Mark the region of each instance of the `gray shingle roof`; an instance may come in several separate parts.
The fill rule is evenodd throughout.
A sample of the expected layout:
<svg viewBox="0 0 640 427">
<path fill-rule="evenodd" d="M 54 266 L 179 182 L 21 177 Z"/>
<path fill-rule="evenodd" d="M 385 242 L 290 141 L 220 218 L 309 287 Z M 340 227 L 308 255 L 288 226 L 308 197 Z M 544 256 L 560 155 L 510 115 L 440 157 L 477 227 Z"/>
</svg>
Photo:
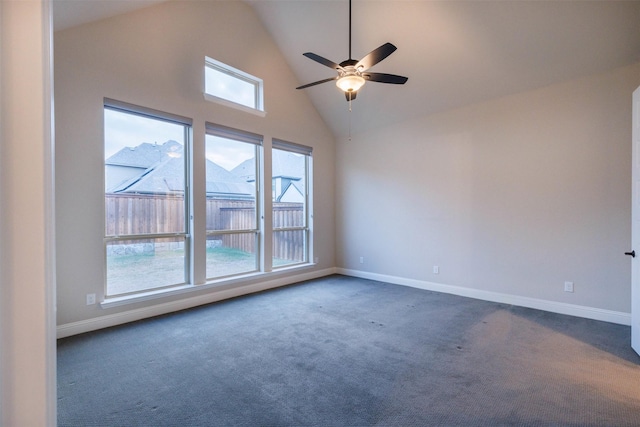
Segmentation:
<svg viewBox="0 0 640 427">
<path fill-rule="evenodd" d="M 300 179 L 304 183 L 305 175 L 305 166 L 302 156 L 282 150 L 274 150 L 272 160 L 272 177 L 285 177 L 295 179 Z M 231 170 L 231 173 L 244 178 L 249 181 L 255 180 L 255 168 L 253 159 L 248 159 Z"/>
<path fill-rule="evenodd" d="M 167 156 L 169 153 L 178 151 L 182 153 L 182 145 L 174 140 L 170 140 L 160 145 L 156 143 L 152 144 L 146 142 L 134 147 L 125 147 L 120 150 L 105 160 L 105 164 L 110 165 L 138 167 L 147 168 L 157 163 Z"/>
<path fill-rule="evenodd" d="M 277 178 L 284 178 L 291 179 L 293 183 L 300 193 L 304 194 L 303 190 L 306 186 L 305 165 L 303 158 L 299 155 L 282 150 L 274 150 L 272 160 L 272 177 Z M 255 168 L 253 159 L 248 159 L 231 170 L 231 173 L 247 181 L 251 182 L 255 181 Z M 280 200 L 288 187 L 286 185 L 282 190 L 281 194 L 275 196 L 275 200 Z"/>
<path fill-rule="evenodd" d="M 175 152 L 182 153 L 182 145 L 174 141 L 168 141 L 161 145 L 144 143 L 136 147 L 126 147 L 107 159 L 104 164 L 118 166 L 128 166 L 134 168 L 145 168 L 143 172 L 133 177 L 111 189 L 112 193 L 165 194 L 182 194 L 184 190 L 184 159 L 180 156 L 171 156 L 170 153 Z M 228 171 L 210 160 L 206 160 L 206 191 L 208 197 L 238 198 L 242 199 L 253 198 L 255 193 L 255 187 L 244 179 Z"/>
</svg>

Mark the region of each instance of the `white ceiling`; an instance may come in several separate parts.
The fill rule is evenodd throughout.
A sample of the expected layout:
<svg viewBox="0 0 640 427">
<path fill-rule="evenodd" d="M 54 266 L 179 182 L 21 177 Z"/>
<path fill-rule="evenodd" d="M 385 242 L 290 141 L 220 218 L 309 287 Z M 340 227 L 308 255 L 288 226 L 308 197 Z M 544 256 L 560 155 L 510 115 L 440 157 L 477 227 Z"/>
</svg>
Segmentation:
<svg viewBox="0 0 640 427">
<path fill-rule="evenodd" d="M 352 53 L 356 60 L 386 42 L 392 42 L 399 49 L 370 71 L 404 75 L 410 78 L 404 86 L 368 82 L 360 91 L 350 113 L 345 98 L 332 82 L 304 89 L 334 134 L 341 137 L 348 135 L 350 123 L 354 133 L 415 117 L 422 116 L 605 71 L 640 61 L 640 1 L 496 1 L 354 0 Z M 334 71 L 302 56 L 310 51 L 338 63 L 348 58 L 348 0 L 246 0 L 255 10 L 298 78 L 293 87 L 334 76 Z M 146 6 L 162 0 L 54 0 L 54 28 L 61 29 Z"/>
</svg>

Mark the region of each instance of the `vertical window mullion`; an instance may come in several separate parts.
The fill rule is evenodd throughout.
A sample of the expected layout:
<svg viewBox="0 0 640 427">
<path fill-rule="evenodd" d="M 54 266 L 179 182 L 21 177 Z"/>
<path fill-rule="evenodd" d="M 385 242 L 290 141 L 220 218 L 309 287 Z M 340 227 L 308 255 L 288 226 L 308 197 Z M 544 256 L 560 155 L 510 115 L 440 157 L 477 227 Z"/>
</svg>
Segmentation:
<svg viewBox="0 0 640 427">
<path fill-rule="evenodd" d="M 184 127 L 184 147 L 183 151 L 184 165 L 183 181 L 184 179 L 184 224 L 185 238 L 184 245 L 185 249 L 184 266 L 184 282 L 187 283 L 191 282 L 192 277 L 191 276 L 191 261 L 192 255 L 191 250 L 187 250 L 187 248 L 191 248 L 190 239 L 191 241 L 191 187 L 190 183 L 191 169 L 191 127 Z"/>
</svg>

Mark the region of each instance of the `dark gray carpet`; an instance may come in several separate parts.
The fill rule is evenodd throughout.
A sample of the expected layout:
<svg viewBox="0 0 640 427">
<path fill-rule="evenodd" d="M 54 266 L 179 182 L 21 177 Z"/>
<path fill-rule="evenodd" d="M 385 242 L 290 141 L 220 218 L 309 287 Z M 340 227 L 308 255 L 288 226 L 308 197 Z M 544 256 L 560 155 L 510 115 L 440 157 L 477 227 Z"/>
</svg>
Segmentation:
<svg viewBox="0 0 640 427">
<path fill-rule="evenodd" d="M 346 426 L 640 426 L 640 359 L 630 348 L 630 328 L 622 326 L 342 276 L 333 276 L 305 283 L 130 324 L 60 340 L 58 344 L 58 401 L 59 426 Z"/>
</svg>

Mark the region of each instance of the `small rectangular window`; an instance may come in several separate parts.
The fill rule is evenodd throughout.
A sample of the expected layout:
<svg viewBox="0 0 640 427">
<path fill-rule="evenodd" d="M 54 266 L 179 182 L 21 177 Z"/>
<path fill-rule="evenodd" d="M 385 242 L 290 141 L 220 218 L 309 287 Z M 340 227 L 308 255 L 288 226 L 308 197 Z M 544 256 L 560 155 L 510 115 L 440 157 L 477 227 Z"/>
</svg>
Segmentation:
<svg viewBox="0 0 640 427">
<path fill-rule="evenodd" d="M 205 97 L 210 100 L 217 102 L 223 101 L 223 103 L 229 102 L 233 104 L 262 112 L 264 111 L 263 102 L 263 80 L 242 71 L 208 57 L 205 57 Z"/>
</svg>

